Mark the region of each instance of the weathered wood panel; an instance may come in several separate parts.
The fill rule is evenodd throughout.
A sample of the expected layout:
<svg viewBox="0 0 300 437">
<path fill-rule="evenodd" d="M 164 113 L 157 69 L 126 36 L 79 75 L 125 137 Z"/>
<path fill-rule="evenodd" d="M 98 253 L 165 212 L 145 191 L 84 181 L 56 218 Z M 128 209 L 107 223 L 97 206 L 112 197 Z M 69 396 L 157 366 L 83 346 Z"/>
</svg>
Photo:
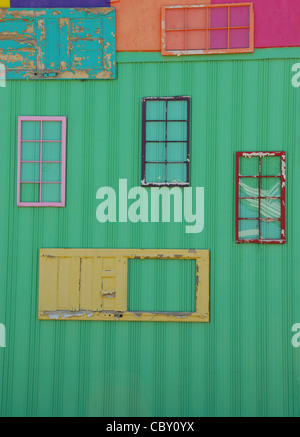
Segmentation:
<svg viewBox="0 0 300 437">
<path fill-rule="evenodd" d="M 116 74 L 115 25 L 115 11 L 111 8 L 95 8 L 93 9 L 63 9 L 59 10 L 35 9 L 29 10 L 13 9 L 0 11 L 0 61 L 6 67 L 6 79 L 114 79 Z"/>
</svg>

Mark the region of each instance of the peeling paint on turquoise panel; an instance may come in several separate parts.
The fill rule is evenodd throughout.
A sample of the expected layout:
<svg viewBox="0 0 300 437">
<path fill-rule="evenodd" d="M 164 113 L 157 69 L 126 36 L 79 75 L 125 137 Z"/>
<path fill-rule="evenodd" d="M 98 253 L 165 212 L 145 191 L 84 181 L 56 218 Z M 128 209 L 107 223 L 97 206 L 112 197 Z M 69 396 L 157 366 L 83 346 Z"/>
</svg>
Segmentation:
<svg viewBox="0 0 300 437">
<path fill-rule="evenodd" d="M 116 79 L 115 14 L 115 9 L 111 8 L 72 9 L 60 9 L 62 10 L 16 9 L 0 11 L 0 61 L 6 66 L 6 79 Z M 51 38 L 46 37 L 51 33 Z"/>
</svg>

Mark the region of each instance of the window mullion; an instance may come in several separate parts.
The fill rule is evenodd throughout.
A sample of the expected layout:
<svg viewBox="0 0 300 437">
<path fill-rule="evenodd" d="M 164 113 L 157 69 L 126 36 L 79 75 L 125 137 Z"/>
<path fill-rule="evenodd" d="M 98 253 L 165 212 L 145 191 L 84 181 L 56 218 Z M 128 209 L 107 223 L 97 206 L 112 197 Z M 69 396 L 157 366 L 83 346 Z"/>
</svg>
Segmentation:
<svg viewBox="0 0 300 437">
<path fill-rule="evenodd" d="M 41 132 L 40 149 L 40 187 L 39 198 L 40 204 L 42 201 L 42 167 L 43 167 L 42 163 L 43 157 L 42 158 L 43 152 L 42 153 L 43 145 L 43 121 L 41 121 Z"/>
</svg>

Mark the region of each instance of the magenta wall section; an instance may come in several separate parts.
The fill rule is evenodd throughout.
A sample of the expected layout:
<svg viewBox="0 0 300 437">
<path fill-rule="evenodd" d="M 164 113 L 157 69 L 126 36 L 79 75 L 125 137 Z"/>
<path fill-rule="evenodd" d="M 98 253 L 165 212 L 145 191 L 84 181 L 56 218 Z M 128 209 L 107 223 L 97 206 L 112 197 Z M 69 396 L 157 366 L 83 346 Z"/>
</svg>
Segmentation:
<svg viewBox="0 0 300 437">
<path fill-rule="evenodd" d="M 299 24 L 300 8 L 300 1 L 294 0 L 253 0 L 254 10 L 254 20 L 255 25 L 254 42 L 255 48 L 284 47 L 300 46 L 300 28 Z M 238 3 L 243 3 L 242 1 L 232 0 L 212 0 L 211 4 Z"/>
</svg>

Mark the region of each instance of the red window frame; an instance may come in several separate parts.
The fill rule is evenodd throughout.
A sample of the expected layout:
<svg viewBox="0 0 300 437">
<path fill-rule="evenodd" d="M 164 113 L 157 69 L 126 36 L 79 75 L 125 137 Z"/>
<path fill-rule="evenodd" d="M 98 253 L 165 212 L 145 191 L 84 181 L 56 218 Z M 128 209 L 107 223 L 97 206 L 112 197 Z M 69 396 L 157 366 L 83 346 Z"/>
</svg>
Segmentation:
<svg viewBox="0 0 300 437">
<path fill-rule="evenodd" d="M 286 241 L 286 164 L 286 152 L 237 152 L 236 155 L 236 243 L 252 243 L 275 244 L 284 244 Z M 239 225 L 242 220 L 258 220 L 259 230 L 258 228 L 259 235 L 259 239 L 245 239 L 239 237 Z M 279 218 L 270 218 L 262 217 L 261 210 L 261 199 L 280 199 L 281 210 Z M 261 222 L 280 221 L 281 223 L 281 239 L 266 239 L 261 237 Z M 246 218 L 239 217 L 240 213 L 239 205 L 241 199 L 254 199 L 258 200 L 258 218 Z M 262 159 L 266 157 L 281 157 L 280 175 L 262 175 L 261 169 Z M 240 196 L 239 186 L 240 188 L 240 180 L 245 178 L 258 179 L 258 196 L 250 197 Z M 268 178 L 280 178 L 280 196 L 262 196 L 262 190 L 261 186 L 262 180 Z M 258 170 L 258 175 L 240 175 L 240 158 L 250 158 L 252 157 L 259 157 Z"/>
</svg>

